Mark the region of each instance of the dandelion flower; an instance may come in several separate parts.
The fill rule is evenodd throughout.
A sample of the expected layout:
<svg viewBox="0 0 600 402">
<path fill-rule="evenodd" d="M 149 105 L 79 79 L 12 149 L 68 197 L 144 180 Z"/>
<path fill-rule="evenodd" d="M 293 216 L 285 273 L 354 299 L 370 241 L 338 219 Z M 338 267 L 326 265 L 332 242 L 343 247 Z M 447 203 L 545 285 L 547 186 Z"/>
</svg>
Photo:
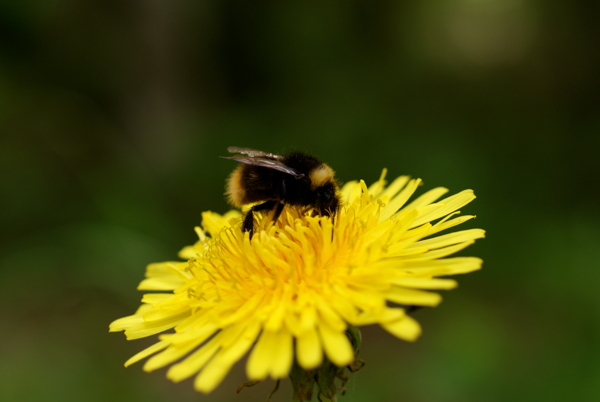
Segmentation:
<svg viewBox="0 0 600 402">
<path fill-rule="evenodd" d="M 476 198 L 470 189 L 437 201 L 448 191 L 444 188 L 435 188 L 409 202 L 421 180 L 401 176 L 386 186 L 384 170 L 379 180 L 368 188 L 363 181 L 346 183 L 339 191 L 343 205 L 335 218 L 312 216 L 297 208 L 287 206 L 276 223 L 272 223 L 268 214 L 257 214 L 257 230 L 251 240 L 241 229 L 241 211 L 231 211 L 223 215 L 211 212 L 203 213 L 202 228 L 195 228 L 200 241 L 181 250 L 180 257 L 188 261 L 150 264 L 138 290 L 154 291 L 143 296 L 141 305 L 135 314 L 113 321 L 109 331 L 124 331 L 127 339 L 138 339 L 173 329 L 174 331 L 160 335 L 157 343 L 129 359 L 126 366 L 148 357 L 143 370 L 150 371 L 170 365 L 166 376 L 176 382 L 195 376 L 195 389 L 205 393 L 212 391 L 224 378 L 232 366 L 249 352 L 246 369 L 248 379 L 255 381 L 270 377 L 277 379 L 287 376 L 294 363 L 307 370 L 318 368 L 326 360 L 340 367 L 351 364 L 355 358 L 353 347 L 346 333 L 348 328 L 376 324 L 400 339 L 413 341 L 422 333 L 418 322 L 407 314 L 405 306 L 437 306 L 442 296 L 432 291 L 452 289 L 457 285 L 455 280 L 441 277 L 471 272 L 480 268 L 482 261 L 474 257 L 449 257 L 485 235 L 482 229 L 471 229 L 438 234 L 475 217 L 460 215 L 458 210 Z"/>
</svg>

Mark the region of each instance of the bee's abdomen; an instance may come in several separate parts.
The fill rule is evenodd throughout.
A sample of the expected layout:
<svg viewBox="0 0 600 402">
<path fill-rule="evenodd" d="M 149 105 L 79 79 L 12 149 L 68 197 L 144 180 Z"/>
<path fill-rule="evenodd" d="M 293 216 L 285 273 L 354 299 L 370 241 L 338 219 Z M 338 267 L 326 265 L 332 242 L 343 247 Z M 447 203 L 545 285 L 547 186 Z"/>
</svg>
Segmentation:
<svg viewBox="0 0 600 402">
<path fill-rule="evenodd" d="M 239 165 L 232 173 L 227 181 L 226 196 L 231 204 L 237 207 L 250 203 L 271 200 L 279 200 L 278 192 L 273 188 L 273 183 L 278 180 L 270 169 L 248 165 Z"/>
</svg>

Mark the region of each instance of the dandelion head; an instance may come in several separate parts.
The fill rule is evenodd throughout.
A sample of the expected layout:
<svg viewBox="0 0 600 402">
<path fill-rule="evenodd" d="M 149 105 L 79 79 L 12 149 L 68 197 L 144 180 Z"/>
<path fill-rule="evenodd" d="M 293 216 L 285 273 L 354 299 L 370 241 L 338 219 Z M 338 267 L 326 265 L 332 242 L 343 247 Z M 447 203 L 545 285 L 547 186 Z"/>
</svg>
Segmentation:
<svg viewBox="0 0 600 402">
<path fill-rule="evenodd" d="M 260 380 L 269 376 L 278 379 L 288 375 L 293 363 L 307 370 L 317 368 L 326 360 L 340 367 L 349 365 L 355 360 L 355 352 L 347 333 L 349 327 L 377 324 L 398 338 L 413 342 L 422 331 L 417 321 L 407 314 L 406 306 L 437 306 L 442 297 L 434 291 L 455 288 L 456 281 L 445 277 L 478 270 L 483 262 L 475 257 L 449 257 L 485 235 L 482 229 L 446 231 L 474 217 L 459 214 L 459 209 L 476 198 L 470 189 L 442 199 L 447 189 L 435 188 L 408 202 L 421 182 L 403 175 L 387 185 L 384 172 L 380 179 L 368 187 L 363 181 L 346 183 L 340 190 L 341 207 L 335 217 L 314 216 L 302 208 L 287 206 L 275 224 L 268 213 L 256 213 L 256 230 L 252 238 L 241 230 L 241 211 L 231 211 L 223 215 L 211 212 L 203 213 L 202 228 L 196 228 L 200 241 L 180 251 L 180 257 L 188 261 L 151 264 L 138 289 L 153 292 L 143 295 L 141 306 L 134 315 L 115 320 L 110 327 L 111 332 L 124 330 L 128 339 L 135 339 L 174 330 L 160 335 L 157 343 L 131 358 L 126 366 L 150 356 L 143 369 L 149 371 L 170 365 L 166 375 L 173 381 L 180 381 L 195 375 L 195 389 L 209 393 L 219 384 L 235 363 L 248 353 L 246 371 L 250 380 Z"/>
</svg>

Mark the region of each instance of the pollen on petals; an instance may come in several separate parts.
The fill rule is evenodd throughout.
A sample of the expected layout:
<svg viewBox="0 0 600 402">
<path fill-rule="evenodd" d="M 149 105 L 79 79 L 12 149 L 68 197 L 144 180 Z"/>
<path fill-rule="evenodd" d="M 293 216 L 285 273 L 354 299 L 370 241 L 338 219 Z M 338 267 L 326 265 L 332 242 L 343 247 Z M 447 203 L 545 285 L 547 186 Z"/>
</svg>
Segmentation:
<svg viewBox="0 0 600 402">
<path fill-rule="evenodd" d="M 384 171 L 379 180 L 368 187 L 363 181 L 348 182 L 340 190 L 342 206 L 335 218 L 314 216 L 304 208 L 286 207 L 274 225 L 269 214 L 256 213 L 256 231 L 252 239 L 241 231 L 242 212 L 235 210 L 222 215 L 212 212 L 202 213 L 202 226 L 197 228 L 198 242 L 181 250 L 180 255 L 185 261 L 150 264 L 139 289 L 156 293 L 146 293 L 136 314 L 113 321 L 110 331 L 125 331 L 129 340 L 162 333 L 159 342 L 139 353 L 127 361 L 127 365 L 149 357 L 143 368 L 149 371 L 168 366 L 167 377 L 175 382 L 194 377 L 194 388 L 203 393 L 209 393 L 222 382 L 233 365 L 248 354 L 246 372 L 250 380 L 287 377 L 295 360 L 303 369 L 316 369 L 326 359 L 339 366 L 350 365 L 356 357 L 347 333 L 348 327 L 377 324 L 399 339 L 415 341 L 421 333 L 420 324 L 406 313 L 404 306 L 437 306 L 443 298 L 435 291 L 454 289 L 458 283 L 446 276 L 476 271 L 482 264 L 480 258 L 454 255 L 485 235 L 482 229 L 448 230 L 473 218 L 469 215 L 459 215 L 459 210 L 476 198 L 470 189 L 444 198 L 448 190 L 440 187 L 414 197 L 422 181 L 403 176 L 387 184 Z"/>
</svg>

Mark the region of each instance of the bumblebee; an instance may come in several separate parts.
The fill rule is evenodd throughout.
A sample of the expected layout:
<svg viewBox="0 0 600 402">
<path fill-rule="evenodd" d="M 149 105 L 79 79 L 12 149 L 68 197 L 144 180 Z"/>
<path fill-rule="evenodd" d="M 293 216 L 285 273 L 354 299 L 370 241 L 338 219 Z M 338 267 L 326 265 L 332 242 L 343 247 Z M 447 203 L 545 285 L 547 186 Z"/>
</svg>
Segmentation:
<svg viewBox="0 0 600 402">
<path fill-rule="evenodd" d="M 314 156 L 301 152 L 291 152 L 282 156 L 248 148 L 238 147 L 229 147 L 227 152 L 239 154 L 223 158 L 233 160 L 240 163 L 227 180 L 226 195 L 230 204 L 236 207 L 240 207 L 245 204 L 263 202 L 250 207 L 243 220 L 242 227 L 242 232 L 249 232 L 250 239 L 254 232 L 254 212 L 261 211 L 273 211 L 272 221 L 276 222 L 282 212 L 285 205 L 305 207 L 312 210 L 313 215 L 334 217 L 340 206 L 340 199 L 338 193 L 338 185 L 334 177 L 334 171 L 327 165 Z"/>
</svg>

